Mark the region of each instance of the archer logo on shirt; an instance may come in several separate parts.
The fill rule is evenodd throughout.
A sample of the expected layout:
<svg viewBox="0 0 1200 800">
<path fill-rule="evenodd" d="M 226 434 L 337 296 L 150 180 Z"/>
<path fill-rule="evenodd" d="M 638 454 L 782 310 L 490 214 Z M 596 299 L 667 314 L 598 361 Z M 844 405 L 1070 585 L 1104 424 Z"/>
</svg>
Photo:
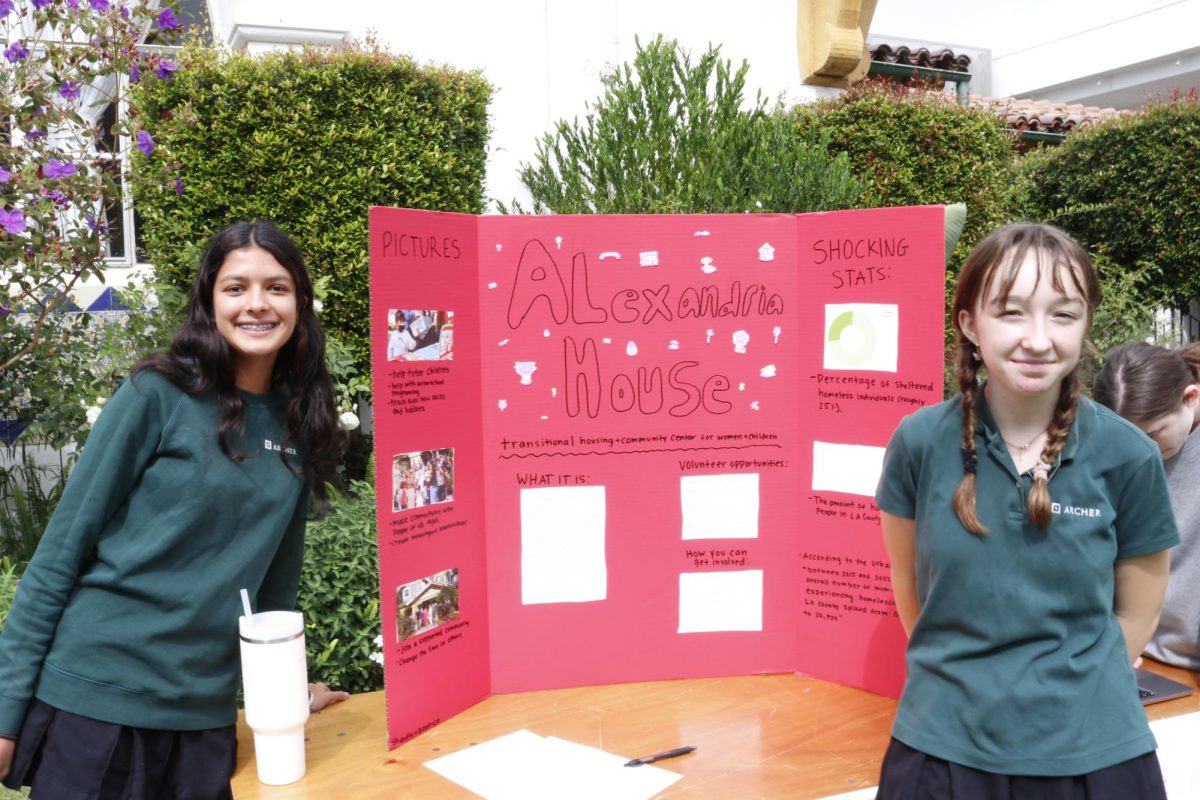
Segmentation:
<svg viewBox="0 0 1200 800">
<path fill-rule="evenodd" d="M 1064 505 L 1052 501 L 1051 506 L 1052 515 L 1061 515 L 1087 517 L 1101 517 L 1101 512 L 1099 508 L 1092 508 L 1068 505 Z"/>
<path fill-rule="evenodd" d="M 275 443 L 268 439 L 264 439 L 264 448 L 269 451 L 280 452 L 281 450 L 287 454 L 292 455 L 297 455 L 297 452 L 295 448 L 290 446 L 285 449 L 283 449 L 280 443 Z"/>
</svg>

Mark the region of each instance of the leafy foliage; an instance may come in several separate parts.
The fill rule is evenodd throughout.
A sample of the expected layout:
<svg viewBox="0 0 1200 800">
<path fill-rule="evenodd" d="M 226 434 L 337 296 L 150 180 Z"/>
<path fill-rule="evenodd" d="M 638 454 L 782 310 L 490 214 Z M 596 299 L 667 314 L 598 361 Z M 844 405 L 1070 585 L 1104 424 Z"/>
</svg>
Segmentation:
<svg viewBox="0 0 1200 800">
<path fill-rule="evenodd" d="M 0 630 L 2 630 L 13 601 L 21 573 L 17 565 L 8 555 L 0 557 Z"/>
<path fill-rule="evenodd" d="M 67 482 L 73 457 L 68 457 L 60 464 L 43 465 L 36 462 L 27 449 L 20 448 L 20 458 L 8 468 L 0 467 L 0 550 L 19 575 L 32 556 Z"/>
<path fill-rule="evenodd" d="M 966 223 L 948 265 L 953 276 L 970 249 L 986 234 L 1010 220 L 1008 190 L 1014 178 L 1015 147 L 1011 135 L 1004 131 L 1002 121 L 987 112 L 967 109 L 939 95 L 909 89 L 889 81 L 865 80 L 833 99 L 793 109 L 793 122 L 799 131 L 818 130 L 828 134 L 831 150 L 847 155 L 852 169 L 870 182 L 856 208 L 963 203 L 967 208 Z"/>
<path fill-rule="evenodd" d="M 270 218 L 293 236 L 316 278 L 328 275 L 322 320 L 350 346 L 361 375 L 369 374 L 368 207 L 378 205 L 481 213 L 488 128 L 485 110 L 492 88 L 477 74 L 417 65 L 408 58 L 390 55 L 369 43 L 342 48 L 274 53 L 259 57 L 223 54 L 196 46 L 186 49 L 175 81 L 140 84 L 135 93 L 146 126 L 158 142 L 168 145 L 180 163 L 181 185 L 165 183 L 152 175 L 135 179 L 135 200 L 143 221 L 145 256 L 158 267 L 160 278 L 183 288 L 188 285 L 201 248 L 214 231 L 236 219 Z"/>
<path fill-rule="evenodd" d="M 761 94 L 750 110 L 743 110 L 747 62 L 735 69 L 712 46 L 695 61 L 675 41 L 658 38 L 643 47 L 639 40 L 633 64 L 625 63 L 606 82 L 604 95 L 589 107 L 584 121 L 561 121 L 538 143 L 534 163 L 522 166 L 521 178 L 534 200 L 534 210 L 561 213 L 711 213 L 757 211 L 797 212 L 846 208 L 854 204 L 864 185 L 851 174 L 845 158 L 828 155 L 824 134 L 796 135 L 779 109 L 769 110 Z"/>
<path fill-rule="evenodd" d="M 1070 232 L 1092 252 L 1103 256 L 1128 273 L 1141 276 L 1137 288 L 1149 299 L 1177 307 L 1200 295 L 1200 169 L 1200 95 L 1194 90 L 1148 106 L 1141 116 L 1115 120 L 1073 133 L 1062 145 L 1025 158 L 1014 194 L 1022 212 L 1030 217 L 1046 219 Z"/>
<path fill-rule="evenodd" d="M 307 525 L 305 559 L 297 605 L 305 617 L 310 679 L 323 681 L 334 687 L 354 692 L 372 691 L 382 688 L 382 666 L 370 657 L 380 650 L 373 641 L 380 633 L 379 576 L 374 485 L 367 482 L 353 482 L 349 497 L 335 497 L 329 516 Z"/>
</svg>

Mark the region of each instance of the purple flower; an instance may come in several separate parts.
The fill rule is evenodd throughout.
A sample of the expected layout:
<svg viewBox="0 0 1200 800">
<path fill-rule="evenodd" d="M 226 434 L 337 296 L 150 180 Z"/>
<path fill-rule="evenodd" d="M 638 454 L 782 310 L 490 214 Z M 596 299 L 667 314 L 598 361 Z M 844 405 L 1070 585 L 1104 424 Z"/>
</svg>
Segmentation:
<svg viewBox="0 0 1200 800">
<path fill-rule="evenodd" d="M 180 24 L 173 10 L 169 7 L 163 9 L 159 14 L 157 18 L 158 27 L 162 30 L 174 30 L 179 28 Z M 1 3 L 7 0 L 0 0 Z"/>
<path fill-rule="evenodd" d="M 73 9 L 78 9 L 78 0 L 66 0 L 68 6 Z"/>
<path fill-rule="evenodd" d="M 36 10 L 40 10 L 44 8 L 50 4 L 54 0 L 31 0 L 33 6 Z"/>
<path fill-rule="evenodd" d="M 79 85 L 77 82 L 65 81 L 60 86 L 59 91 L 62 97 L 69 100 L 77 100 L 80 96 Z"/>
<path fill-rule="evenodd" d="M 11 63 L 15 63 L 20 60 L 27 58 L 30 54 L 28 50 L 21 41 L 15 41 L 4 52 L 5 58 Z"/>
<path fill-rule="evenodd" d="M 109 10 L 110 5 L 109 0 L 88 0 L 93 10 L 99 13 L 103 13 Z"/>
<path fill-rule="evenodd" d="M 150 133 L 144 130 L 140 130 L 137 134 L 136 139 L 136 146 L 145 156 L 150 157 L 155 148 L 156 144 Z"/>
<path fill-rule="evenodd" d="M 88 227 L 93 231 L 97 231 L 102 234 L 107 233 L 107 226 L 91 215 L 85 215 L 85 221 Z"/>
<path fill-rule="evenodd" d="M 28 140 L 34 140 L 42 138 L 46 135 L 44 130 L 34 129 L 25 132 L 25 138 Z"/>
<path fill-rule="evenodd" d="M 44 191 L 43 196 L 50 200 L 58 207 L 67 207 L 70 203 L 69 199 L 62 191 L 56 190 Z"/>
<path fill-rule="evenodd" d="M 140 80 L 140 68 L 136 63 L 130 66 L 130 81 L 133 83 L 138 83 Z"/>
<path fill-rule="evenodd" d="M 175 191 L 177 195 L 182 195 L 184 191 L 184 185 L 182 179 L 177 177 L 175 180 Z"/>
<path fill-rule="evenodd" d="M 76 165 L 70 162 L 63 162 L 57 159 L 51 158 L 43 169 L 43 175 L 48 178 L 57 178 L 66 177 L 75 174 L 77 170 Z"/>
<path fill-rule="evenodd" d="M 0 17 L 5 17 L 14 10 L 14 3 L 10 0 L 0 0 Z"/>
<path fill-rule="evenodd" d="M 26 228 L 26 223 L 23 212 L 19 209 L 14 209 L 10 211 L 0 210 L 0 227 L 3 227 L 8 234 L 15 235 L 23 232 Z"/>
<path fill-rule="evenodd" d="M 119 6 L 119 11 L 123 19 L 127 20 L 130 19 L 130 11 L 126 5 Z"/>
<path fill-rule="evenodd" d="M 167 60 L 162 60 L 157 64 L 156 73 L 157 77 L 161 79 L 168 80 L 172 77 L 173 73 L 178 70 L 178 66 Z"/>
<path fill-rule="evenodd" d="M 0 183 L 6 183 L 12 179 L 12 173 L 8 170 L 6 168 L 0 167 Z"/>
</svg>

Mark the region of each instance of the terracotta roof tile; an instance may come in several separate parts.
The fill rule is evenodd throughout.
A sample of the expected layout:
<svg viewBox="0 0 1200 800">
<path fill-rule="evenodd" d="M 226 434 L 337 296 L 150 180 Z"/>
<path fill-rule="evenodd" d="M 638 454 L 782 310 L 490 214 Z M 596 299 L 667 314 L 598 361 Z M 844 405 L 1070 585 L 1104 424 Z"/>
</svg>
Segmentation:
<svg viewBox="0 0 1200 800">
<path fill-rule="evenodd" d="M 1137 112 L 1070 103 L 1010 97 L 999 98 L 971 94 L 968 105 L 972 108 L 988 111 L 1004 118 L 1009 129 L 1022 131 L 1026 130 L 1065 134 L 1077 128 L 1084 128 L 1111 119 L 1136 116 Z"/>
<path fill-rule="evenodd" d="M 935 53 L 923 47 L 914 49 L 905 46 L 893 47 L 887 44 L 880 44 L 871 49 L 872 60 L 889 62 L 909 66 L 929 67 L 948 71 L 969 72 L 970 57 L 966 55 L 957 55 L 950 49 L 943 49 Z"/>
<path fill-rule="evenodd" d="M 1001 98 L 971 94 L 968 105 L 972 108 L 988 111 L 1004 118 L 1009 129 L 1065 134 L 1077 128 L 1083 128 L 1111 119 L 1130 116 L 1136 116 L 1138 112 L 1042 100 L 1007 97 Z M 952 71 L 969 72 L 971 60 L 969 56 L 956 54 L 947 48 L 934 52 L 926 48 L 895 47 L 880 43 L 871 48 L 872 60 Z"/>
</svg>

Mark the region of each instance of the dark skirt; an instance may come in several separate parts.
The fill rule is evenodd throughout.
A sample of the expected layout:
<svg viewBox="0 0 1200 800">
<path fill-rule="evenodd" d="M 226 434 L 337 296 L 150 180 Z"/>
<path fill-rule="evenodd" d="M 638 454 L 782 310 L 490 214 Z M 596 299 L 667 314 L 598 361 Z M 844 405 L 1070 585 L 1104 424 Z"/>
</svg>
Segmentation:
<svg viewBox="0 0 1200 800">
<path fill-rule="evenodd" d="M 1165 787 L 1156 754 L 1152 752 L 1084 775 L 1060 777 L 1014 776 L 994 774 L 932 757 L 893 738 L 884 759 L 876 800 L 1072 800 L 1166 800 Z"/>
<path fill-rule="evenodd" d="M 201 731 L 170 731 L 131 727 L 98 721 L 57 709 L 35 699 L 29 706 L 18 738 L 11 769 L 3 784 L 12 789 L 30 785 L 32 800 L 66 798 L 74 800 L 232 800 L 230 780 L 236 765 L 236 725 Z"/>
</svg>

